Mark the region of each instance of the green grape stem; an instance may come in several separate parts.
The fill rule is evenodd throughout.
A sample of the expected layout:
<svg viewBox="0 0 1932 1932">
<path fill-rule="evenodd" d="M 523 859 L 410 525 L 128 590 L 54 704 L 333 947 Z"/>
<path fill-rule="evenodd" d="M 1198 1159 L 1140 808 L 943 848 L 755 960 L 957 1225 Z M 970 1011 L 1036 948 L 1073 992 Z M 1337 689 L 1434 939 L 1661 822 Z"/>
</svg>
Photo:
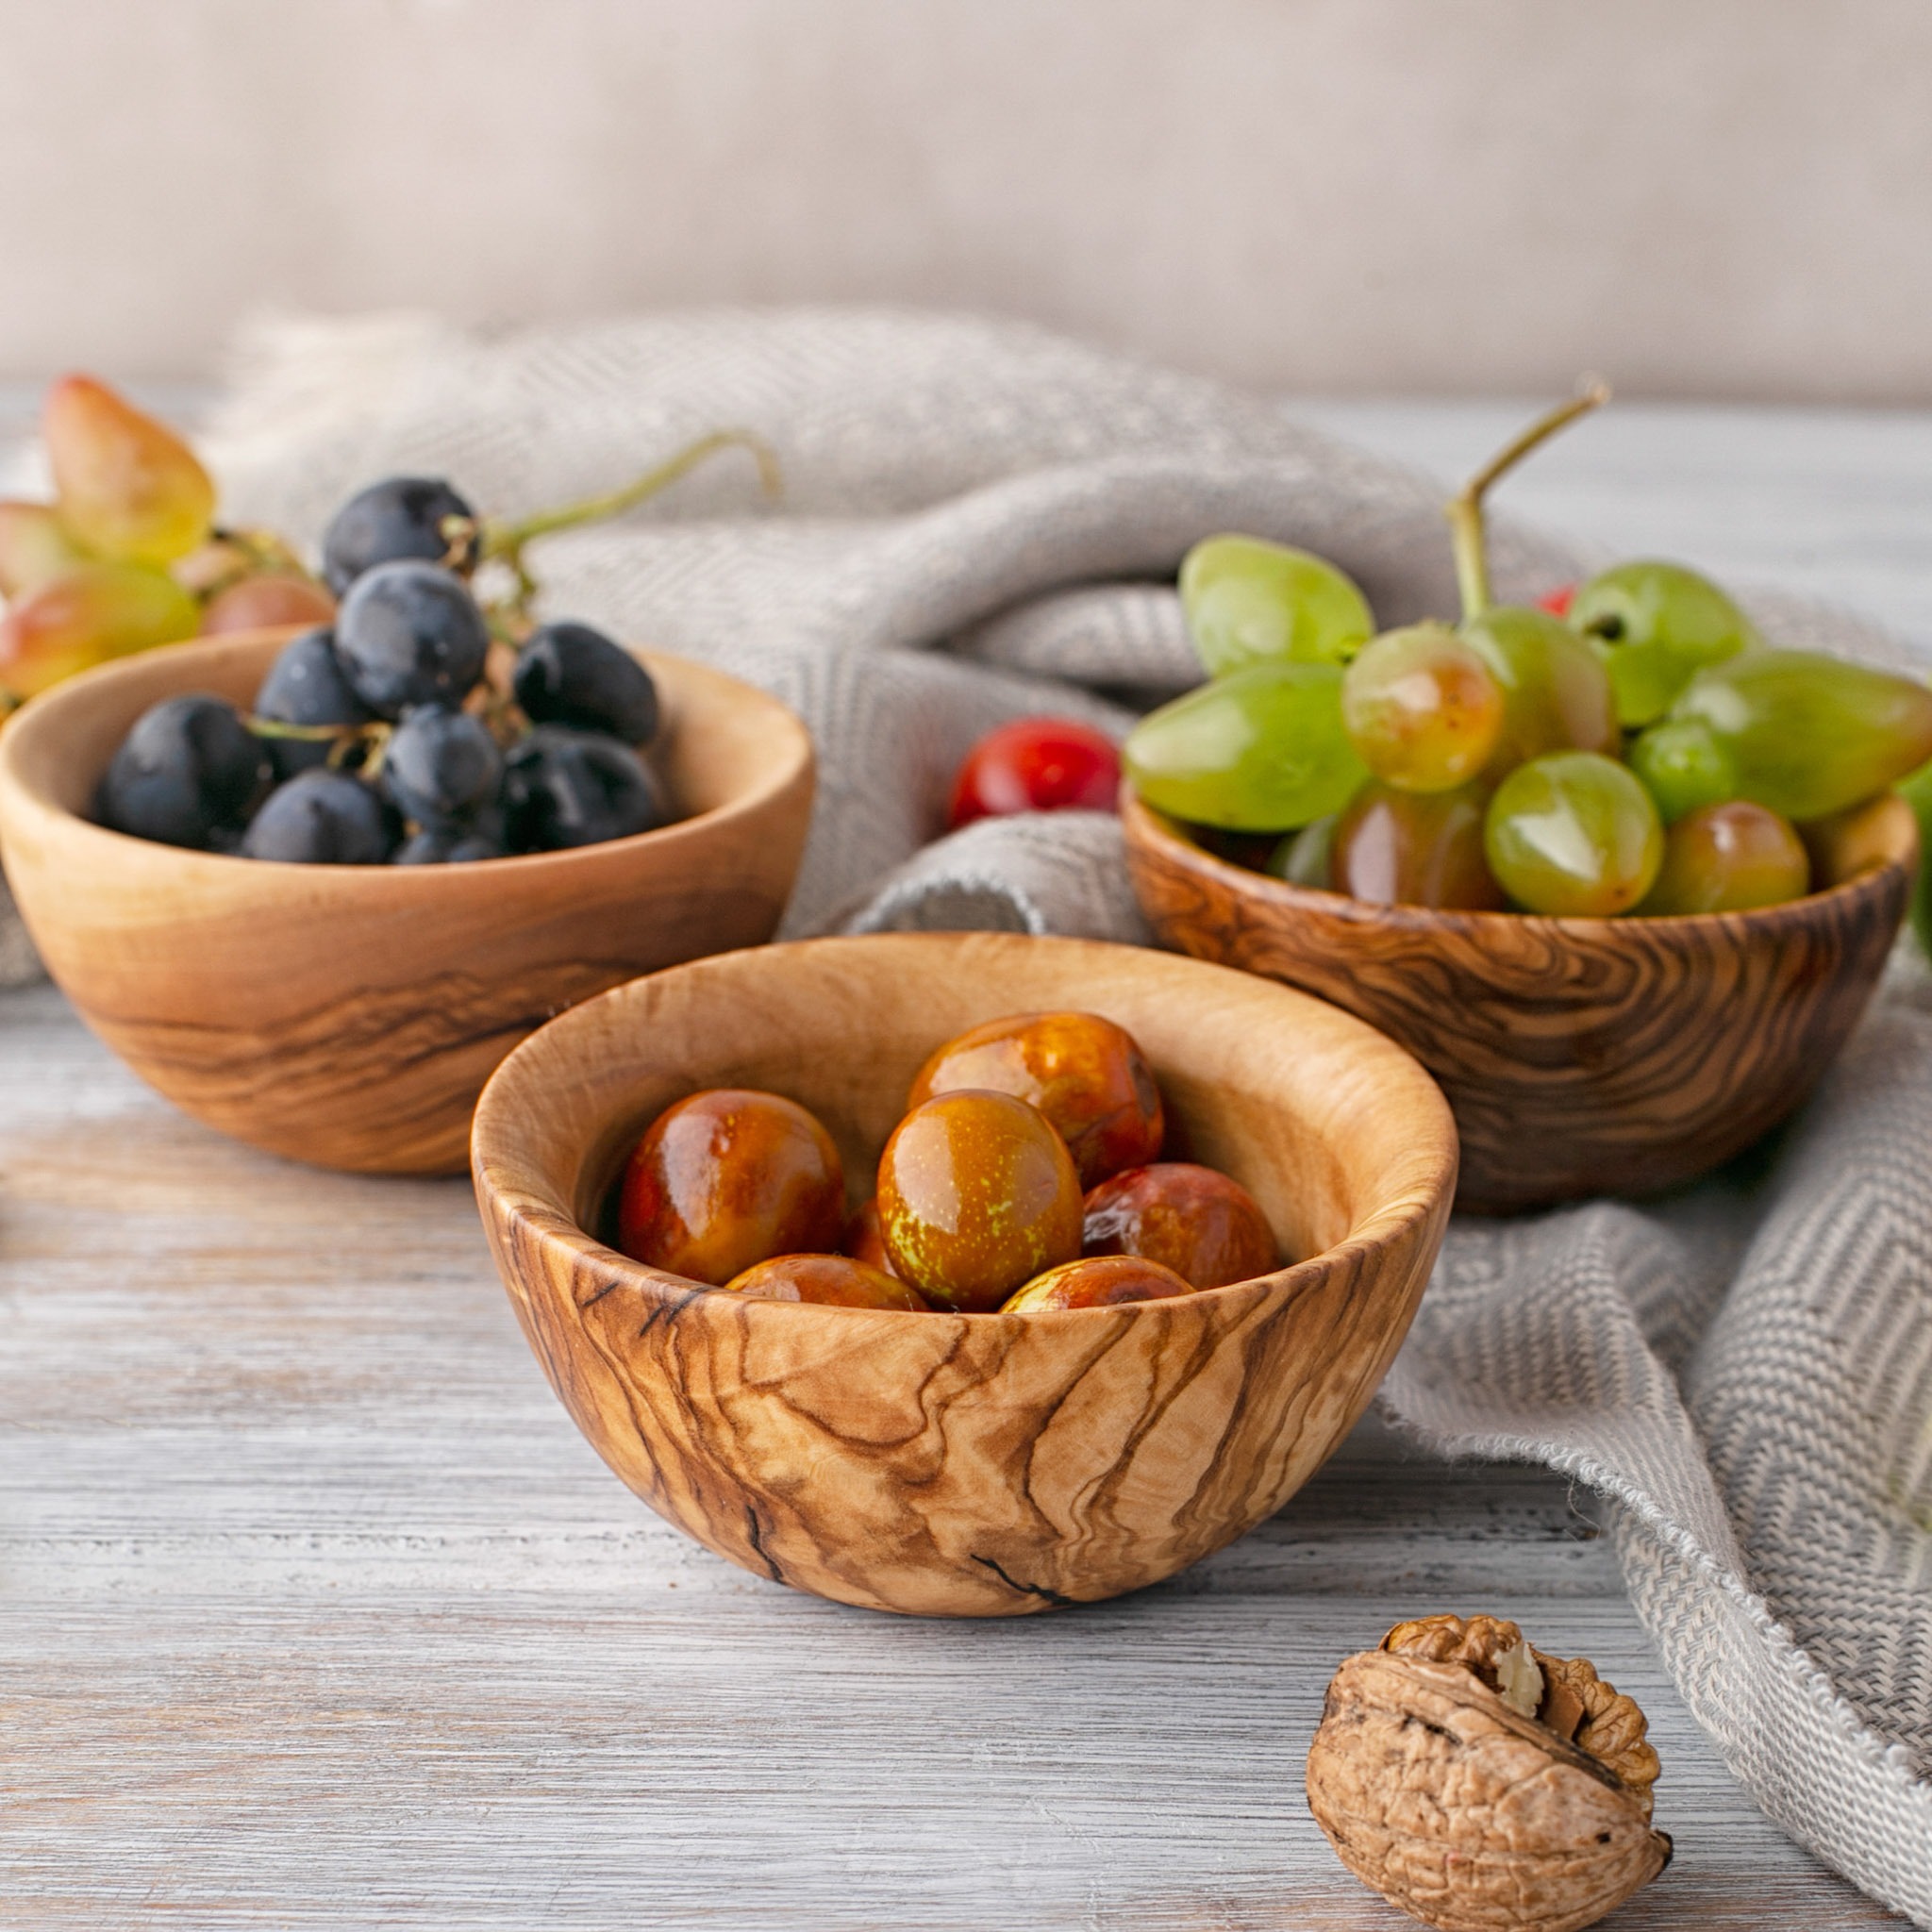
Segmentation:
<svg viewBox="0 0 1932 1932">
<path fill-rule="evenodd" d="M 699 438 L 625 486 L 508 521 L 483 520 L 480 530 L 479 558 L 503 563 L 514 577 L 514 591 L 502 608 L 509 619 L 523 618 L 538 587 L 524 559 L 525 547 L 541 537 L 617 516 L 658 493 L 720 452 L 732 447 L 747 450 L 755 458 L 764 493 L 774 499 L 782 493 L 782 475 L 776 454 L 765 441 L 749 430 L 727 428 Z M 445 530 L 455 543 L 463 533 Z"/>
<path fill-rule="evenodd" d="M 1610 387 L 1599 378 L 1587 378 L 1574 397 L 1541 416 L 1502 449 L 1468 481 L 1444 509 L 1450 524 L 1463 622 L 1470 623 L 1485 614 L 1492 606 L 1486 544 L 1483 504 L 1486 493 L 1514 467 L 1556 433 L 1610 400 Z"/>
<path fill-rule="evenodd" d="M 384 720 L 363 724 L 331 724 L 307 725 L 248 714 L 241 721 L 251 735 L 262 740 L 281 740 L 328 744 L 328 767 L 339 769 L 358 747 L 366 747 L 370 753 L 363 769 L 373 776 L 379 771 L 381 760 L 394 727 Z"/>
</svg>

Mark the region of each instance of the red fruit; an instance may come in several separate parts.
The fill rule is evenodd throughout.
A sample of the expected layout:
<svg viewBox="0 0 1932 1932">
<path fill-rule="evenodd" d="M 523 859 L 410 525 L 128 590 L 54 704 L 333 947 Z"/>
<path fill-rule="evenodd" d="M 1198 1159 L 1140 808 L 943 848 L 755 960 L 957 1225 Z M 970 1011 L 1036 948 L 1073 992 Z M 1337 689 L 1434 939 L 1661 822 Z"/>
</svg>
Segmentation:
<svg viewBox="0 0 1932 1932">
<path fill-rule="evenodd" d="M 126 563 L 87 563 L 11 605 L 0 625 L 0 687 L 20 697 L 32 696 L 66 677 L 108 659 L 193 636 L 201 614 L 192 597 L 164 574 Z"/>
<path fill-rule="evenodd" d="M 1537 600 L 1539 608 L 1561 619 L 1568 619 L 1578 587 L 1574 582 L 1551 591 Z"/>
<path fill-rule="evenodd" d="M 1277 1249 L 1272 1229 L 1255 1198 L 1229 1176 L 1193 1163 L 1167 1162 L 1125 1171 L 1090 1191 L 1084 1201 L 1083 1253 L 1088 1256 L 1128 1255 L 1162 1264 L 1196 1289 L 1214 1288 L 1269 1274 L 1277 1266 Z"/>
<path fill-rule="evenodd" d="M 1121 774 L 1120 757 L 1111 740 L 1089 725 L 1066 719 L 1024 718 L 1001 725 L 978 741 L 963 759 L 956 776 L 948 822 L 953 830 L 980 818 L 1038 810 L 1078 809 L 1110 810 L 1115 808 Z"/>
<path fill-rule="evenodd" d="M 632 1258 L 692 1280 L 721 1287 L 755 1264 L 779 1255 L 830 1252 L 841 1230 L 844 1190 L 839 1156 L 826 1129 L 808 1110 L 785 1097 L 752 1090 L 706 1090 L 668 1108 L 645 1132 L 630 1158 L 621 1191 L 619 1245 Z"/>
<path fill-rule="evenodd" d="M 178 436 L 96 380 L 78 375 L 64 377 L 50 390 L 44 406 L 43 435 L 56 483 L 61 518 L 87 547 L 106 557 L 132 562 L 165 564 L 192 551 L 208 534 L 215 504 L 215 488 L 195 455 Z"/>
<path fill-rule="evenodd" d="M 0 502 L 0 594 L 12 599 L 34 591 L 88 560 L 85 553 L 51 505 L 13 500 Z"/>
<path fill-rule="evenodd" d="M 295 625 L 313 625 L 331 623 L 337 604 L 326 589 L 311 580 L 283 574 L 271 573 L 243 578 L 215 594 L 203 608 L 200 626 L 201 635 L 211 635 Z"/>
</svg>

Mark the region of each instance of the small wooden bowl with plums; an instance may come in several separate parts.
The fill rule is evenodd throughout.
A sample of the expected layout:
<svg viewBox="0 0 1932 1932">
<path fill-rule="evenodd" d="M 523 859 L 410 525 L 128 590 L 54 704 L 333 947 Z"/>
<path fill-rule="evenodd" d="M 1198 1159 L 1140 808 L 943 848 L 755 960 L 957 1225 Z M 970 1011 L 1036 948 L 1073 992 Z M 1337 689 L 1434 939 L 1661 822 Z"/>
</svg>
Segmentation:
<svg viewBox="0 0 1932 1932">
<path fill-rule="evenodd" d="M 1360 1415 L 1405 1336 L 1434 1263 L 1455 1184 L 1456 1131 L 1438 1089 L 1409 1056 L 1347 1013 L 1262 979 L 1141 948 L 985 933 L 816 939 L 679 965 L 584 1002 L 523 1042 L 492 1077 L 476 1109 L 472 1163 L 491 1248 L 532 1348 L 575 1424 L 622 1480 L 670 1522 L 745 1570 L 841 1602 L 908 1614 L 1009 1617 L 1111 1596 L 1167 1577 L 1267 1519 L 1310 1476 Z M 1137 1041 L 1165 1107 L 1165 1154 L 1225 1175 L 1259 1206 L 1272 1251 L 1254 1277 L 1102 1305 L 1063 1305 L 1028 1288 L 1004 1306 L 922 1306 L 882 1276 L 866 1306 L 754 1292 L 754 1279 L 697 1281 L 623 1252 L 632 1174 L 666 1122 L 704 1098 L 752 1089 L 764 1104 L 814 1116 L 853 1209 L 879 1184 L 926 1111 L 956 1103 L 1032 1110 L 1005 1093 L 948 1092 L 906 1110 L 934 1050 L 1011 1015 L 1067 1015 Z"/>
</svg>

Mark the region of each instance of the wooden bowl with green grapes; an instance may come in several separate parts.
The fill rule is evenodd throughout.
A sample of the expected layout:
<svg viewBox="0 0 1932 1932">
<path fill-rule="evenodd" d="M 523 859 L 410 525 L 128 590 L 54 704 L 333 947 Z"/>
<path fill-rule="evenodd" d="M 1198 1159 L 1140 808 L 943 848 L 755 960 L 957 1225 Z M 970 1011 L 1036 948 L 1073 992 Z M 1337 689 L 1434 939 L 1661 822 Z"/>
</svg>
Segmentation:
<svg viewBox="0 0 1932 1932">
<path fill-rule="evenodd" d="M 1797 1108 L 1851 1033 L 1875 988 L 1911 895 L 1920 848 L 1914 812 L 1891 788 L 1932 759 L 1932 693 L 1921 681 L 1807 652 L 1771 649 L 1719 587 L 1681 566 L 1641 561 L 1607 570 L 1550 608 L 1497 607 L 1490 597 L 1481 510 L 1487 489 L 1544 437 L 1605 398 L 1597 390 L 1542 419 L 1474 479 L 1450 507 L 1463 618 L 1375 635 L 1366 604 L 1327 584 L 1319 601 L 1300 592 L 1320 559 L 1246 572 L 1252 540 L 1208 540 L 1183 567 L 1182 595 L 1211 681 L 1141 722 L 1125 747 L 1124 827 L 1135 893 L 1163 944 L 1314 991 L 1369 1021 L 1411 1051 L 1443 1086 L 1462 1136 L 1461 1207 L 1504 1212 L 1596 1193 L 1643 1196 L 1695 1178 L 1745 1148 Z"/>
</svg>

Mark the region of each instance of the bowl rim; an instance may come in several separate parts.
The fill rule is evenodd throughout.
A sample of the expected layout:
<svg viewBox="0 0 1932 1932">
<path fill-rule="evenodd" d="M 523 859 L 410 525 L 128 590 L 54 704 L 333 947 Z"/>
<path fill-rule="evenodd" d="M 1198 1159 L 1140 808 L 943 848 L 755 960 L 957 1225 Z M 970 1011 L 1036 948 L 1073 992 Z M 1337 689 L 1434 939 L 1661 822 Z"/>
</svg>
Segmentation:
<svg viewBox="0 0 1932 1932">
<path fill-rule="evenodd" d="M 216 867 L 228 878 L 258 874 L 283 879 L 329 880 L 364 896 L 446 890 L 485 877 L 510 883 L 541 868 L 551 874 L 691 841 L 758 812 L 815 767 L 815 748 L 808 726 L 783 699 L 699 659 L 625 642 L 624 647 L 656 675 L 669 663 L 668 684 L 689 675 L 732 688 L 733 694 L 765 710 L 774 735 L 772 749 L 746 788 L 714 807 L 646 831 L 577 847 L 444 865 L 325 865 L 263 859 L 146 840 L 100 824 L 62 804 L 22 770 L 25 760 L 48 752 L 42 739 L 58 736 L 64 710 L 100 689 L 168 662 L 188 671 L 191 655 L 195 663 L 285 643 L 324 625 L 297 625 L 261 627 L 190 639 L 117 658 L 69 678 L 28 700 L 0 724 L 0 824 L 12 806 L 58 825 L 64 838 L 125 858 L 137 847 L 154 863 Z M 189 694 L 196 686 L 182 680 L 151 701 Z"/>
<path fill-rule="evenodd" d="M 1833 885 L 1773 906 L 1740 910 L 1674 914 L 1555 915 L 1511 910 L 1474 910 L 1362 900 L 1329 889 L 1300 886 L 1221 858 L 1191 838 L 1183 823 L 1149 805 L 1124 779 L 1119 806 L 1130 860 L 1138 845 L 1204 871 L 1237 892 L 1283 910 L 1320 914 L 1334 922 L 1417 935 L 1441 934 L 1484 942 L 1513 935 L 1560 939 L 1600 946 L 1635 932 L 1655 933 L 1665 939 L 1721 933 L 1740 942 L 1777 940 L 1810 926 L 1824 904 L 1884 891 L 1889 874 L 1909 873 L 1917 858 L 1916 829 L 1906 846 Z M 1899 827 L 1912 817 L 1910 807 L 1892 791 L 1868 801 L 1868 808 L 1881 809 L 1891 800 L 1903 814 Z"/>
<path fill-rule="evenodd" d="M 792 1319 L 762 1311 L 797 1309 L 864 1320 L 929 1321 L 935 1316 L 985 1324 L 1059 1324 L 1108 1314 L 1124 1318 L 1215 1298 L 1288 1291 L 1334 1268 L 1426 1237 L 1430 1221 L 1446 1224 L 1458 1176 L 1459 1142 L 1453 1114 L 1438 1084 L 1413 1055 L 1374 1026 L 1318 996 L 1224 966 L 1152 947 L 1061 937 L 974 931 L 838 935 L 785 941 L 717 955 L 625 982 L 576 1005 L 530 1033 L 495 1069 L 479 1097 L 471 1123 L 471 1166 L 480 1210 L 576 1263 L 589 1264 L 608 1285 L 635 1287 L 678 1310 L 698 1297 L 712 1296 L 755 1321 Z M 508 1154 L 500 1142 L 504 1129 L 523 1118 L 519 1090 L 545 1035 L 591 1025 L 592 1010 L 632 996 L 644 982 L 758 956 L 778 965 L 804 949 L 910 944 L 941 954 L 963 941 L 992 947 L 1042 946 L 1142 956 L 1183 970 L 1225 976 L 1287 996 L 1341 1032 L 1357 1034 L 1371 1050 L 1413 1077 L 1419 1119 L 1404 1141 L 1404 1185 L 1359 1218 L 1341 1240 L 1309 1256 L 1244 1280 L 1149 1302 L 1041 1310 L 880 1309 L 734 1295 L 724 1286 L 698 1283 L 634 1259 L 584 1227 L 552 1191 L 536 1191 L 528 1156 Z M 500 1171 L 506 1161 L 521 1170 L 515 1176 Z"/>
</svg>

